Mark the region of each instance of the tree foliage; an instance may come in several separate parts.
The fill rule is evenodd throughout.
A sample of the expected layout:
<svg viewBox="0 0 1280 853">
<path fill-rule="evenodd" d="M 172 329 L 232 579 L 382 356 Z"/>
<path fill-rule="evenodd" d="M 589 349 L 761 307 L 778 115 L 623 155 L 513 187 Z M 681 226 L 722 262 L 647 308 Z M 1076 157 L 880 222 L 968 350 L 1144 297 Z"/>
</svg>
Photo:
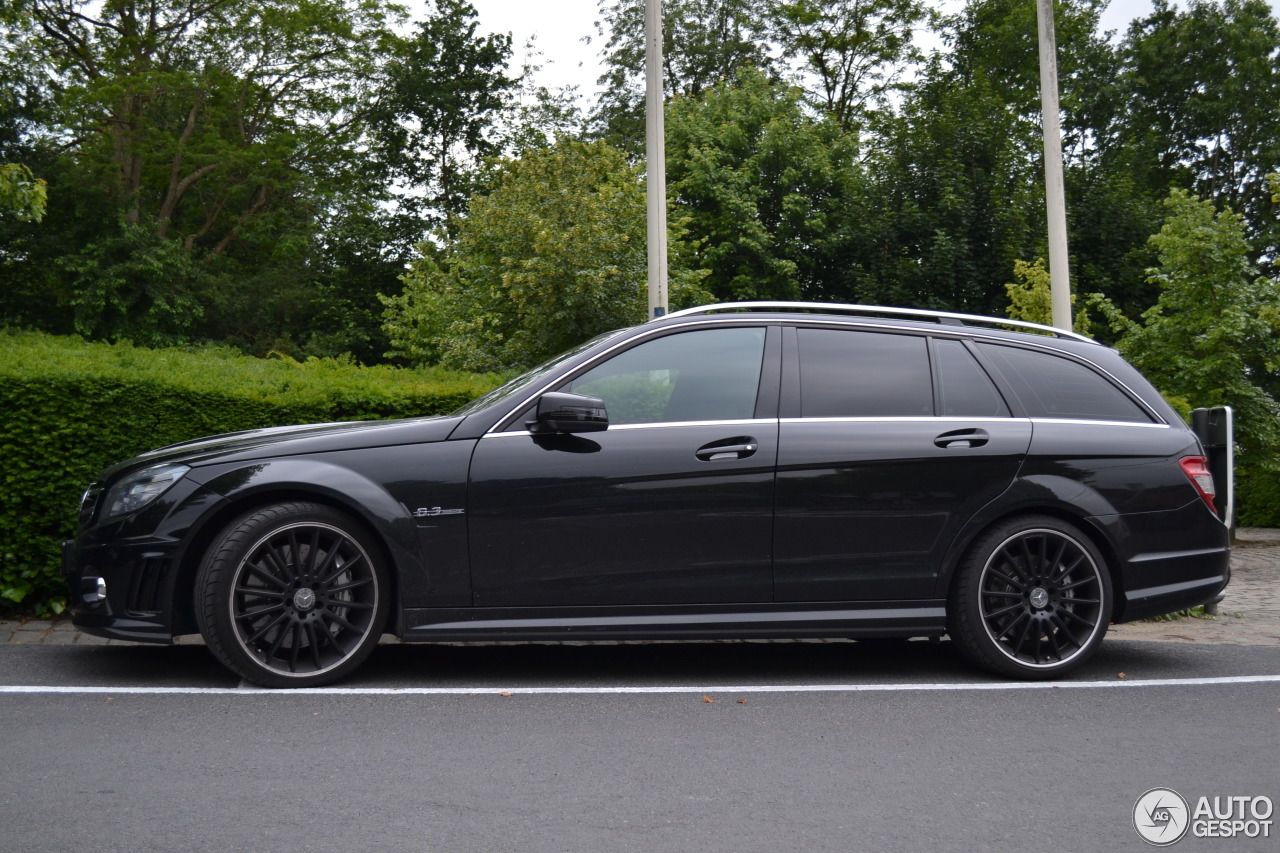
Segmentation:
<svg viewBox="0 0 1280 853">
<path fill-rule="evenodd" d="M 1106 299 L 1096 295 L 1091 299 L 1121 336 L 1117 347 L 1163 391 L 1189 400 L 1198 406 L 1232 405 L 1236 410 L 1242 464 L 1273 470 L 1280 466 L 1280 293 L 1280 280 L 1258 275 L 1250 265 L 1243 218 L 1228 210 L 1219 212 L 1211 201 L 1202 200 L 1176 188 L 1165 202 L 1169 217 L 1160 231 L 1150 239 L 1159 256 L 1159 265 L 1149 271 L 1149 279 L 1161 289 L 1158 301 L 1137 320 L 1127 317 Z"/>
<path fill-rule="evenodd" d="M 386 327 L 397 354 L 410 360 L 466 370 L 503 371 L 527 367 L 601 332 L 643 321 L 646 314 L 646 250 L 645 193 L 640 177 L 621 152 L 605 144 L 571 141 L 500 164 L 489 191 L 472 199 L 468 216 L 457 224 L 455 238 L 441 247 L 423 244 L 423 255 L 406 276 L 403 294 L 387 299 Z M 674 306 L 697 304 L 707 297 L 696 285 L 701 275 L 687 270 L 682 262 L 685 252 L 678 221 L 672 228 L 670 294 Z"/>
<path fill-rule="evenodd" d="M 33 221 L 38 222 L 43 218 L 47 204 L 47 187 L 46 182 L 33 176 L 29 169 L 21 164 L 0 163 L 0 216 L 10 215 L 21 221 Z"/>
<path fill-rule="evenodd" d="M 680 97 L 671 104 L 667 127 L 668 177 L 673 198 L 689 218 L 689 233 L 700 244 L 696 262 L 710 274 L 705 285 L 720 299 L 797 299 L 831 292 L 832 277 L 839 274 L 840 236 L 847 226 L 845 205 L 851 195 L 855 149 L 853 141 L 834 121 L 813 118 L 803 108 L 801 91 L 768 81 L 758 70 L 746 69 L 732 83 L 710 90 L 702 98 Z"/>
</svg>

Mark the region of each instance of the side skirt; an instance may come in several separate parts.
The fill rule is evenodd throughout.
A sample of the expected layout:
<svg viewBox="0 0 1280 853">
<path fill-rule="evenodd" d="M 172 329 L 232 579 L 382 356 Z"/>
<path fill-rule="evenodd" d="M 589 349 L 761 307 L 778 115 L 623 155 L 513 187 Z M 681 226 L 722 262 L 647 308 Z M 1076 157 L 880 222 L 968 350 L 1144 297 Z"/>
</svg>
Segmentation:
<svg viewBox="0 0 1280 853">
<path fill-rule="evenodd" d="M 838 602 L 728 605 L 535 608 L 433 608 L 405 610 L 403 640 L 410 642 L 477 641 L 672 639 L 746 639 L 761 638 L 938 636 L 945 633 L 945 601 L 903 602 Z"/>
</svg>

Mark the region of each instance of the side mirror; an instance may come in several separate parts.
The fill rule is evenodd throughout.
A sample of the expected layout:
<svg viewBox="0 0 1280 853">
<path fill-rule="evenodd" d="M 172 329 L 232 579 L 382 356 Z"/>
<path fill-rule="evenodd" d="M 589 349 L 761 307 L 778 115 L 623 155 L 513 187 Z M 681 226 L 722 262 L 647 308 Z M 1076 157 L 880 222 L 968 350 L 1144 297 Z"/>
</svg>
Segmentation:
<svg viewBox="0 0 1280 853">
<path fill-rule="evenodd" d="M 537 405 L 535 420 L 525 424 L 533 433 L 578 433 L 603 431 L 608 428 L 609 421 L 604 401 L 598 398 L 578 394 L 559 392 L 550 392 L 541 396 Z"/>
</svg>

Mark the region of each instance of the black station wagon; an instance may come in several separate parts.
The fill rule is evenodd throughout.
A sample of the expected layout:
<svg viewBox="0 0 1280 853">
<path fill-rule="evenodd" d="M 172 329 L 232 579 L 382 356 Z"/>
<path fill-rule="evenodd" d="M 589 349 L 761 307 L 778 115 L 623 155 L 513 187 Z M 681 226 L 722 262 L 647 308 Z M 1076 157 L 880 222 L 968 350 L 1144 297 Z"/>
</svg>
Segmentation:
<svg viewBox="0 0 1280 853">
<path fill-rule="evenodd" d="M 75 625 L 98 636 L 163 643 L 198 630 L 217 659 L 246 679 L 271 687 L 318 685 L 350 674 L 388 631 L 407 641 L 948 636 L 972 663 L 1013 678 L 1054 678 L 1080 664 L 1096 650 L 1109 625 L 1202 604 L 1220 592 L 1229 578 L 1229 473 L 1212 474 L 1201 440 L 1118 353 L 1078 334 L 1003 319 L 889 308 L 791 303 L 744 303 L 697 308 L 600 336 L 443 417 L 262 429 L 162 448 L 112 467 L 84 494 L 78 537 L 64 547 Z"/>
</svg>

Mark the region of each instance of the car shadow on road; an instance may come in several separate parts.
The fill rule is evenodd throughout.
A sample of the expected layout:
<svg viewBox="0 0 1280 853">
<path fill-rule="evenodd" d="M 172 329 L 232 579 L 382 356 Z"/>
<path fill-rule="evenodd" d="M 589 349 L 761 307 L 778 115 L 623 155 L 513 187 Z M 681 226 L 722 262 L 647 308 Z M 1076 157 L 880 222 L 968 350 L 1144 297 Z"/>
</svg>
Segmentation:
<svg viewBox="0 0 1280 853">
<path fill-rule="evenodd" d="M 835 642 L 704 642 L 593 644 L 547 643 L 451 644 L 400 644 L 379 646 L 358 672 L 339 683 L 343 687 L 414 688 L 592 687 L 597 688 L 649 686 L 694 687 L 765 685 L 995 683 L 1007 680 L 971 667 L 948 641 L 867 640 Z M 54 646 L 8 647 L 40 659 L 28 661 L 27 676 L 38 671 L 37 683 L 132 687 L 235 687 L 241 680 L 220 665 L 205 647 L 132 645 L 88 647 Z M 1072 682 L 1164 678 L 1195 678 L 1280 672 L 1280 648 L 1107 641 L 1090 661 L 1063 679 Z"/>
</svg>

